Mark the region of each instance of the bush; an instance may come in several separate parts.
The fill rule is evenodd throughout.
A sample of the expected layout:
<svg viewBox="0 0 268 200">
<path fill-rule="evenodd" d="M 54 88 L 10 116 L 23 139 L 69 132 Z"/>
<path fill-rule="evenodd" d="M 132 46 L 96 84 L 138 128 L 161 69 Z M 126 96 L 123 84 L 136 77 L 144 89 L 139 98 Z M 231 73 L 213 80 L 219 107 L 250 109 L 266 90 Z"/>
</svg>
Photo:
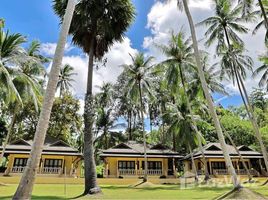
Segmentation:
<svg viewBox="0 0 268 200">
<path fill-rule="evenodd" d="M 104 166 L 103 165 L 100 165 L 96 166 L 97 179 L 98 178 L 103 178 L 103 177 Z"/>
</svg>

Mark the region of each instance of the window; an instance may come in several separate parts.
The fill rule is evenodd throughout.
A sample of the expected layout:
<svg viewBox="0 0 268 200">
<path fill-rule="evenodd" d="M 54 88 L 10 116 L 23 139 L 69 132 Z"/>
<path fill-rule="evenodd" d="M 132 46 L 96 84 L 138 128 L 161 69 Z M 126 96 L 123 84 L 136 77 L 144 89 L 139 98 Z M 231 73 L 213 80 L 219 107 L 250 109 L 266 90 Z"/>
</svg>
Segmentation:
<svg viewBox="0 0 268 200">
<path fill-rule="evenodd" d="M 148 161 L 148 169 L 151 170 L 162 170 L 162 162 L 160 161 Z M 144 170 L 145 166 L 144 161 L 142 161 L 142 167 Z"/>
<path fill-rule="evenodd" d="M 59 166 L 61 169 L 62 165 L 62 159 L 45 159 L 44 167 L 58 168 Z"/>
<path fill-rule="evenodd" d="M 239 169 L 244 169 L 244 166 L 242 162 L 243 161 L 239 161 Z M 248 169 L 249 169 L 249 164 L 246 160 L 245 163 Z"/>
<path fill-rule="evenodd" d="M 24 167 L 28 164 L 27 163 L 28 158 L 15 158 L 13 166 L 16 167 Z"/>
<path fill-rule="evenodd" d="M 135 169 L 135 161 L 118 161 L 118 169 Z"/>
<path fill-rule="evenodd" d="M 198 170 L 202 170 L 202 167 L 201 162 L 198 162 Z"/>
<path fill-rule="evenodd" d="M 211 162 L 212 169 L 226 169 L 226 167 L 225 162 Z"/>
</svg>

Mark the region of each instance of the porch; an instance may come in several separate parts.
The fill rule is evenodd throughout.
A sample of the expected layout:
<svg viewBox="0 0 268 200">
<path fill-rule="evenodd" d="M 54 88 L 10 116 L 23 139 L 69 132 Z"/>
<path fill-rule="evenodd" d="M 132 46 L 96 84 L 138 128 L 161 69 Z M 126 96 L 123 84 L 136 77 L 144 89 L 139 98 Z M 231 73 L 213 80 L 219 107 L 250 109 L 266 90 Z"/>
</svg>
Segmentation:
<svg viewBox="0 0 268 200">
<path fill-rule="evenodd" d="M 60 176 L 64 175 L 72 177 L 77 175 L 77 170 L 76 168 L 72 168 L 68 174 L 67 171 L 67 170 L 61 167 L 44 167 L 42 168 L 38 168 L 37 173 L 37 174 L 52 175 L 56 175 Z M 4 175 L 13 175 L 22 174 L 24 171 L 26 167 L 27 166 L 12 166 L 14 167 L 9 167 L 5 170 Z M 66 174 L 65 172 L 66 170 Z"/>
<path fill-rule="evenodd" d="M 145 170 L 141 170 L 129 169 L 119 169 L 118 172 L 119 176 L 143 176 L 145 174 Z M 159 169 L 148 169 L 147 174 L 150 176 L 159 176 L 164 175 L 164 174 L 163 170 Z"/>
</svg>

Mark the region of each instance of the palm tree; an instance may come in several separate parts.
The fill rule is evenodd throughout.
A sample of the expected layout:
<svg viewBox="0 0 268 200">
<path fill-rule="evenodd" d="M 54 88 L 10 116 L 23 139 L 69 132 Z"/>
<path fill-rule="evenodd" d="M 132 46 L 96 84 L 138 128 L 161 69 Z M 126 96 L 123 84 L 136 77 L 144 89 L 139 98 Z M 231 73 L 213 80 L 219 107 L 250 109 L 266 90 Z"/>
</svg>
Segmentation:
<svg viewBox="0 0 268 200">
<path fill-rule="evenodd" d="M 204 34 L 209 37 L 207 44 L 210 45 L 217 39 L 219 40 L 217 49 L 217 53 L 222 56 L 221 65 L 222 71 L 222 75 L 227 74 L 229 78 L 233 79 L 233 84 L 236 81 L 242 99 L 251 122 L 254 129 L 255 134 L 260 144 L 261 149 L 263 154 L 266 167 L 268 170 L 268 162 L 267 151 L 264 145 L 254 113 L 244 84 L 244 80 L 246 76 L 245 68 L 251 70 L 253 63 L 250 57 L 243 55 L 243 48 L 241 40 L 238 36 L 236 32 L 246 33 L 248 29 L 242 25 L 237 23 L 244 20 L 238 17 L 239 11 L 242 8 L 236 7 L 232 10 L 230 1 L 218 0 L 216 6 L 216 16 L 207 19 L 200 23 L 209 26 L 208 31 Z"/>
<path fill-rule="evenodd" d="M 175 102 L 174 103 L 176 104 L 168 104 L 167 113 L 165 113 L 163 117 L 169 119 L 167 119 L 170 123 L 169 127 L 168 132 L 175 133 L 180 140 L 181 143 L 184 144 L 189 151 L 190 152 L 193 169 L 195 176 L 195 181 L 198 182 L 198 175 L 193 156 L 192 152 L 193 146 L 200 146 L 199 142 L 204 140 L 204 139 L 196 129 L 198 129 L 196 127 L 195 120 L 200 118 L 200 117 L 191 113 L 192 111 L 188 109 L 190 108 L 189 103 L 187 99 L 188 98 L 185 92 L 185 91 L 180 90 L 177 94 Z"/>
<path fill-rule="evenodd" d="M 19 95 L 22 100 L 22 102 L 18 101 L 14 101 L 13 103 L 9 104 L 9 109 L 12 116 L 11 117 L 11 122 L 10 122 L 7 134 L 5 141 L 2 146 L 3 146 L 3 149 L 0 156 L 1 161 L 5 153 L 6 146 L 9 142 L 12 134 L 13 132 L 14 126 L 16 122 L 17 115 L 20 110 L 23 106 L 23 103 L 26 102 L 32 101 L 34 103 L 36 112 L 38 112 L 39 106 L 41 104 L 40 99 L 41 101 L 41 88 L 38 82 L 36 82 L 30 77 L 22 71 L 20 72 L 15 73 L 15 76 L 12 81 L 15 86 L 17 91 L 18 91 Z M 40 74 L 36 74 L 37 76 Z"/>
<path fill-rule="evenodd" d="M 183 7 L 185 11 L 189 24 L 193 43 L 194 53 L 195 58 L 199 76 L 204 93 L 208 104 L 209 110 L 213 120 L 219 140 L 222 148 L 225 160 L 226 163 L 229 171 L 232 176 L 233 184 L 235 188 L 237 188 L 241 187 L 239 182 L 237 178 L 237 175 L 231 161 L 230 155 L 228 153 L 227 147 L 221 127 L 218 116 L 217 116 L 213 103 L 211 95 L 209 93 L 209 89 L 206 81 L 204 72 L 202 69 L 201 61 L 201 57 L 199 51 L 198 44 L 196 36 L 195 28 L 191 14 L 189 9 L 187 0 L 178 0 L 178 7 L 181 8 Z"/>
<path fill-rule="evenodd" d="M 69 91 L 72 86 L 72 82 L 76 82 L 75 81 L 72 77 L 75 75 L 77 75 L 77 73 L 73 73 L 74 69 L 71 65 L 67 64 L 66 64 L 62 66 L 60 70 L 59 81 L 57 85 L 57 89 L 58 87 L 60 91 L 60 95 L 62 98 L 62 96 L 65 92 Z"/>
<path fill-rule="evenodd" d="M 12 102 L 16 100 L 20 102 L 22 102 L 18 92 L 12 81 L 12 78 L 10 74 L 10 66 L 16 66 L 20 64 L 22 60 L 27 60 L 26 57 L 27 57 L 26 53 L 22 47 L 20 46 L 27 41 L 26 40 L 21 34 L 9 34 L 9 31 L 5 32 L 1 29 L 0 30 L 0 85 L 2 89 L 3 93 L 4 99 L 7 102 Z"/>
<path fill-rule="evenodd" d="M 0 18 L 0 29 L 2 29 L 4 27 L 5 23 L 4 19 Z"/>
<path fill-rule="evenodd" d="M 228 95 L 228 93 L 225 89 L 224 86 L 221 81 L 222 81 L 223 77 L 221 75 L 221 71 L 222 70 L 218 69 L 217 63 L 210 66 L 208 61 L 208 57 L 207 54 L 203 54 L 202 57 L 202 61 L 201 59 L 202 66 L 205 76 L 206 81 L 208 85 L 209 91 L 212 93 L 216 93 L 224 95 Z M 198 78 L 198 74 L 197 70 L 194 70 L 194 74 L 188 78 L 191 79 L 187 81 L 191 82 L 189 84 L 189 89 L 191 92 L 194 95 L 198 93 L 200 89 L 202 90 L 199 77 Z"/>
<path fill-rule="evenodd" d="M 241 18 L 240 15 L 242 9 L 239 5 L 233 8 L 232 9 L 232 5 L 230 1 L 220 0 L 215 0 L 216 2 L 215 12 L 215 16 L 210 17 L 199 23 L 198 24 L 198 25 L 202 25 L 209 26 L 208 30 L 205 32 L 205 36 L 209 38 L 208 39 L 205 44 L 208 46 L 216 42 L 217 44 L 217 53 L 220 52 L 221 48 L 227 43 L 233 42 L 241 46 L 244 46 L 244 42 L 242 40 L 238 35 L 238 33 L 247 33 L 248 29 L 240 23 L 246 22 L 246 18 Z M 228 37 L 225 36 L 228 35 Z"/>
<path fill-rule="evenodd" d="M 64 53 L 64 49 L 67 38 L 68 32 L 71 22 L 73 14 L 75 7 L 75 0 L 69 0 L 68 4 L 62 25 L 62 29 L 60 33 L 59 39 L 54 58 L 45 95 L 43 102 L 43 104 L 40 115 L 31 151 L 27 164 L 26 168 L 24 171 L 17 189 L 12 199 L 20 200 L 18 199 L 30 199 L 31 197 L 33 187 L 37 170 L 39 164 L 45 138 L 49 122 L 50 115 L 53 104 L 53 102 L 55 95 L 56 88 L 58 81 L 60 69 L 61 64 Z"/>
<path fill-rule="evenodd" d="M 134 102 L 139 102 L 140 106 L 139 105 L 142 127 L 143 138 L 144 146 L 144 161 L 145 163 L 144 168 L 145 166 L 144 173 L 143 182 L 147 182 L 147 173 L 148 169 L 147 156 L 146 147 L 147 149 L 146 138 L 144 119 L 145 105 L 143 99 L 145 98 L 145 94 L 151 94 L 150 89 L 150 83 L 153 76 L 152 73 L 152 69 L 153 65 L 151 65 L 152 57 L 145 58 L 143 53 L 139 53 L 134 56 L 131 55 L 132 60 L 132 64 L 128 65 L 122 65 L 125 69 L 128 80 L 126 87 L 127 91 L 128 89 L 128 94 Z"/>
<path fill-rule="evenodd" d="M 258 5 L 260 8 L 260 10 L 255 11 L 251 13 L 252 16 L 256 15 L 263 19 L 257 24 L 253 31 L 253 34 L 257 34 L 256 33 L 261 27 L 265 27 L 266 31 L 265 38 L 266 45 L 268 41 L 268 30 L 267 32 L 268 27 L 268 23 L 267 12 L 268 4 L 267 0 L 258 0 Z M 251 0 L 242 0 L 241 1 L 246 3 L 242 3 L 247 7 L 251 8 L 252 6 L 253 1 Z"/>
<path fill-rule="evenodd" d="M 260 55 L 259 60 L 264 64 L 262 65 L 255 70 L 253 74 L 253 77 L 255 77 L 262 72 L 263 72 L 263 73 L 259 82 L 259 87 L 264 87 L 264 86 L 266 87 L 266 91 L 268 91 L 268 57 L 265 55 L 262 56 L 261 57 Z"/>
<path fill-rule="evenodd" d="M 97 185 L 94 155 L 93 138 L 93 133 L 92 129 L 94 121 L 94 107 L 92 89 L 94 59 L 98 59 L 101 60 L 104 55 L 115 41 L 122 41 L 125 32 L 131 23 L 134 17 L 134 8 L 130 0 L 112 0 L 108 1 L 92 0 L 81 0 L 77 5 L 71 25 L 69 33 L 72 37 L 72 42 L 76 45 L 82 48 L 82 50 L 89 56 L 88 65 L 87 88 L 85 97 L 84 120 L 84 150 L 85 172 L 85 186 L 84 195 L 91 194 L 95 194 L 101 191 Z M 62 20 L 66 7 L 66 1 L 58 0 L 54 0 L 54 9 L 56 13 Z"/>
<path fill-rule="evenodd" d="M 166 61 L 162 62 L 162 63 L 167 65 L 168 69 L 168 75 L 167 79 L 172 82 L 173 88 L 179 88 L 178 78 L 174 77 L 175 76 L 179 77 L 182 85 L 185 98 L 186 102 L 186 105 L 192 120 L 192 125 L 197 134 L 198 144 L 203 156 L 203 160 L 205 172 L 205 180 L 209 180 L 209 174 L 207 170 L 207 166 L 202 145 L 201 138 L 201 134 L 197 127 L 193 114 L 189 99 L 186 82 L 186 76 L 187 72 L 192 71 L 188 68 L 195 68 L 194 63 L 193 51 L 192 46 L 189 39 L 184 40 L 184 33 L 179 31 L 178 35 L 172 34 L 169 44 L 165 46 L 160 46 L 166 56 L 168 57 Z"/>
<path fill-rule="evenodd" d="M 105 149 L 108 149 L 109 148 L 108 141 L 108 136 L 109 128 L 111 128 L 112 127 L 115 120 L 114 114 L 113 111 L 114 106 L 112 102 L 113 92 L 112 84 L 110 83 L 105 83 L 100 87 L 99 87 L 101 91 L 95 96 L 97 107 L 97 116 L 96 120 L 97 134 L 100 132 L 98 131 L 102 129 L 104 140 L 105 138 L 104 143 L 106 145 L 103 145 Z"/>
</svg>

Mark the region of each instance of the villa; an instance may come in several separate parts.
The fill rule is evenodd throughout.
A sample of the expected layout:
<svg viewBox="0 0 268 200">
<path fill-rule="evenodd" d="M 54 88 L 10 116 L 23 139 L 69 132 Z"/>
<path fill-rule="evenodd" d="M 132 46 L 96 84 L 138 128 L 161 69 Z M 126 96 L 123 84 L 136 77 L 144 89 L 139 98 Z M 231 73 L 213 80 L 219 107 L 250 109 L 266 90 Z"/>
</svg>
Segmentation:
<svg viewBox="0 0 268 200">
<path fill-rule="evenodd" d="M 207 163 L 207 168 L 210 175 L 225 175 L 229 173 L 226 167 L 223 154 L 220 143 L 208 143 L 204 148 L 204 152 Z M 264 162 L 262 154 L 244 145 L 237 147 L 246 164 L 252 175 L 257 176 L 264 176 L 265 174 Z M 237 174 L 242 175 L 246 175 L 246 171 L 243 166 L 241 160 L 234 147 L 230 145 L 226 145 L 231 158 L 232 162 Z M 198 149 L 193 152 L 193 156 L 195 165 L 199 175 L 204 173 L 204 166 L 202 160 L 202 152 Z M 184 172 L 193 172 L 193 169 L 191 159 L 191 155 L 189 154 L 183 158 L 184 168 Z"/>
<path fill-rule="evenodd" d="M 104 177 L 140 177 L 144 175 L 144 148 L 143 143 L 139 143 L 134 141 L 128 141 L 128 142 L 120 144 L 107 150 L 103 150 L 100 156 L 104 161 L 105 167 L 104 173 Z M 147 154 L 148 166 L 148 176 L 161 177 L 171 178 L 172 177 L 176 177 L 177 170 L 176 168 L 176 164 L 183 156 L 176 152 L 171 150 L 165 146 L 160 144 L 156 145 L 151 145 L 147 144 L 146 150 Z"/>
<path fill-rule="evenodd" d="M 38 175 L 51 176 L 61 176 L 76 177 L 80 177 L 81 165 L 82 154 L 80 152 L 64 142 L 50 137 L 46 137 L 38 170 Z M 7 145 L 4 156 L 6 157 L 8 161 L 6 171 L 5 169 L 4 175 L 18 175 L 22 173 L 25 169 L 30 152 L 33 141 L 31 140 L 26 140 L 20 139 Z M 2 151 L 3 147 L 0 145 L 0 152 Z"/>
</svg>

